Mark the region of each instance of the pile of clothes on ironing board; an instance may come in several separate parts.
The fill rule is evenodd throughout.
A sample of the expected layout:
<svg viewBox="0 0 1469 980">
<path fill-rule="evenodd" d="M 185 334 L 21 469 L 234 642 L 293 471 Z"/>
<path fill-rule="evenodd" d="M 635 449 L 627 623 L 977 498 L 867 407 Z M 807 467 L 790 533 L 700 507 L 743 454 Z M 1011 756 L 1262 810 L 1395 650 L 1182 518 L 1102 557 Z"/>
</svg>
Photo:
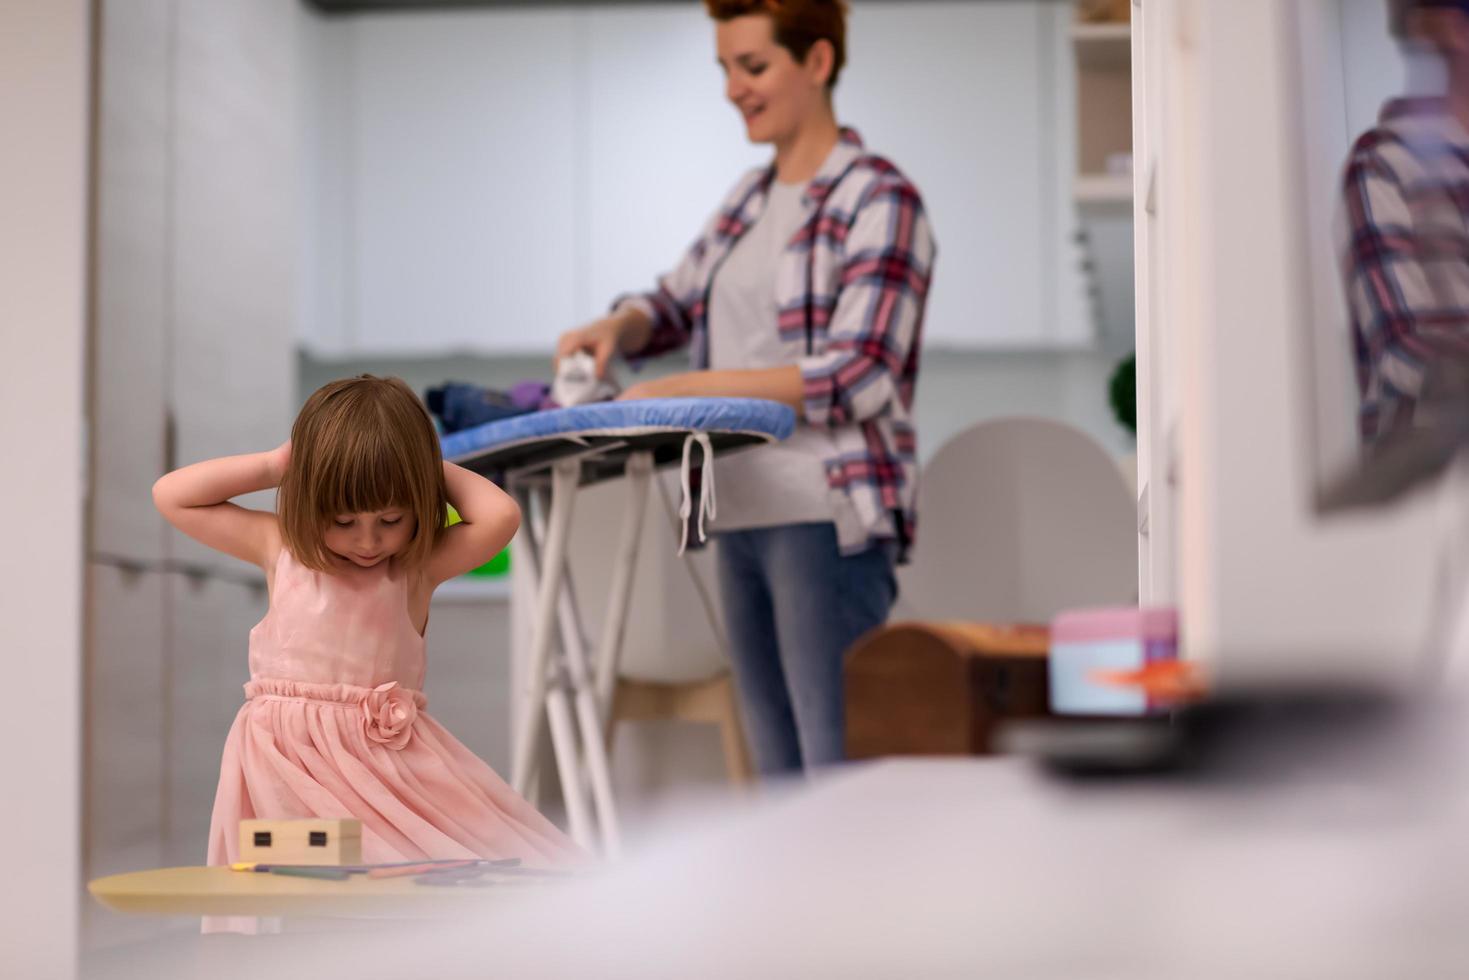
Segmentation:
<svg viewBox="0 0 1469 980">
<path fill-rule="evenodd" d="M 445 434 L 475 427 L 506 418 L 552 409 L 615 399 L 621 390 L 614 380 L 596 377 L 594 357 L 582 351 L 561 359 L 554 381 L 550 384 L 537 380 L 522 381 L 503 391 L 466 383 L 450 382 L 425 391 L 425 403 Z"/>
</svg>

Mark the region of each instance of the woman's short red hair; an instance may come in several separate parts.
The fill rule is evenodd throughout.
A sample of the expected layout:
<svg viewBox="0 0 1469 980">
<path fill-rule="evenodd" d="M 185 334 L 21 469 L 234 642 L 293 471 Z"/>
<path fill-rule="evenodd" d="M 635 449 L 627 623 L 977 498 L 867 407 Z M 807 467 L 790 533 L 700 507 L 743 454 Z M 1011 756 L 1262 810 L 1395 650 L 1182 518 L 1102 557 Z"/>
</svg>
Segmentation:
<svg viewBox="0 0 1469 980">
<path fill-rule="evenodd" d="M 769 16 L 773 20 L 775 40 L 799 62 L 803 62 L 816 41 L 825 40 L 832 45 L 834 57 L 828 88 L 834 87 L 846 60 L 846 30 L 847 0 L 704 0 L 709 15 L 717 21 L 729 21 L 743 16 L 762 15 Z"/>
</svg>

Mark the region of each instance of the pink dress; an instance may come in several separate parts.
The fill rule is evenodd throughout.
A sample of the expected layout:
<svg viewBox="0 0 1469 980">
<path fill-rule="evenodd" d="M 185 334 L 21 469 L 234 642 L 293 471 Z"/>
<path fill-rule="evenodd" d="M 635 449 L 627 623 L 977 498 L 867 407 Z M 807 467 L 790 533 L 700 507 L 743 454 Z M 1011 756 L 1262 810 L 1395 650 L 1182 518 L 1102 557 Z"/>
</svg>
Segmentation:
<svg viewBox="0 0 1469 980">
<path fill-rule="evenodd" d="M 519 858 L 532 867 L 583 861 L 585 857 L 571 841 L 424 711 L 425 641 L 410 621 L 406 577 L 394 561 L 332 575 L 310 571 L 282 549 L 276 568 L 269 611 L 250 633 L 248 698 L 235 719 L 225 745 L 210 831 L 208 864 L 238 861 L 238 822 L 244 818 L 352 817 L 362 821 L 365 863 L 448 858 Z"/>
</svg>

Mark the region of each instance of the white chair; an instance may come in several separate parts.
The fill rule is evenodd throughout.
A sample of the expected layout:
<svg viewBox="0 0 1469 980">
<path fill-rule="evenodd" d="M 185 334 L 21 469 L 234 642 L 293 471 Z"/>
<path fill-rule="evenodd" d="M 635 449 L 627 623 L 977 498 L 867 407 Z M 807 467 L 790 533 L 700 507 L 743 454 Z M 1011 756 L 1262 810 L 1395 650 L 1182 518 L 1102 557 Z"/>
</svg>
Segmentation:
<svg viewBox="0 0 1469 980">
<path fill-rule="evenodd" d="M 922 471 L 919 492 L 919 528 L 911 564 L 899 569 L 900 594 L 892 619 L 1044 623 L 1065 608 L 1136 603 L 1137 590 L 1136 506 L 1117 463 L 1087 435 L 1065 424 L 1037 418 L 1005 418 L 974 425 L 943 445 Z"/>
<path fill-rule="evenodd" d="M 607 718 L 609 741 L 622 721 L 675 720 L 713 724 L 719 728 L 726 770 L 732 782 L 748 782 L 753 772 L 742 730 L 720 617 L 713 549 L 716 545 L 678 557 L 672 507 L 677 498 L 676 477 L 670 490 L 668 473 L 655 476 L 647 506 L 617 680 Z M 570 539 L 571 568 L 580 606 L 592 616 L 605 609 L 615 553 L 625 509 L 626 481 L 613 481 L 583 489 L 577 500 Z M 592 635 L 597 635 L 601 623 L 588 622 Z"/>
</svg>

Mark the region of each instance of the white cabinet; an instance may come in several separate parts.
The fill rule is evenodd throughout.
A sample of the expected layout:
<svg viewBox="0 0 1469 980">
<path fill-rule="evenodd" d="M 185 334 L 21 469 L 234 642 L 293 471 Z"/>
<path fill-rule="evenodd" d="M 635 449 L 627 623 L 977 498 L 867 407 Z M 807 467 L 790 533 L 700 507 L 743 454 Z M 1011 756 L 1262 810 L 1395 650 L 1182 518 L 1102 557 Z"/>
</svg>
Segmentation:
<svg viewBox="0 0 1469 980">
<path fill-rule="evenodd" d="M 163 694 L 168 719 L 166 820 L 169 831 L 164 842 L 164 860 L 172 865 L 203 864 L 207 851 L 207 838 L 223 748 L 228 730 L 243 701 L 243 685 L 248 678 L 248 631 L 266 614 L 266 590 L 227 580 L 170 576 L 168 583 L 169 612 L 167 634 L 169 654 L 167 681 Z"/>
<path fill-rule="evenodd" d="M 155 563 L 166 556 L 223 567 L 235 564 L 167 529 L 151 503 L 150 486 L 166 468 L 211 456 L 267 448 L 286 438 L 294 399 L 294 145 L 292 73 L 287 44 L 294 11 L 289 2 L 261 3 L 150 2 L 104 5 L 98 194 L 98 267 L 94 439 L 93 550 L 101 555 Z"/>
<path fill-rule="evenodd" d="M 87 658 L 85 682 L 83 855 L 88 878 L 165 865 L 167 763 L 166 662 L 165 631 L 167 578 L 155 573 L 130 572 L 92 563 L 87 570 Z M 161 923 L 110 914 L 90 901 L 83 906 L 86 945 L 92 948 L 135 941 L 162 931 Z"/>
<path fill-rule="evenodd" d="M 593 316 L 606 309 L 617 295 L 653 288 L 656 276 L 673 267 L 744 171 L 768 163 L 769 151 L 748 143 L 742 121 L 723 96 L 724 79 L 714 60 L 712 24 L 699 4 L 607 6 L 586 11 L 584 20 L 586 91 L 583 143 L 589 151 L 580 170 L 582 203 L 576 246 L 586 263 L 578 295 L 577 317 Z M 554 336 L 536 338 L 542 348 L 554 341 Z"/>
<path fill-rule="evenodd" d="M 166 454 L 166 362 L 169 295 L 170 98 L 167 48 L 171 25 L 171 0 L 147 0 L 126 5 L 103 5 L 98 147 L 96 313 L 93 448 L 92 547 L 96 552 L 157 561 L 164 555 L 165 525 L 153 506 L 149 488 L 162 472 Z"/>
<path fill-rule="evenodd" d="M 218 455 L 264 450 L 286 439 L 295 400 L 293 351 L 296 178 L 292 38 L 295 10 L 290 0 L 230 0 L 179 0 L 174 60 L 171 189 L 171 316 L 167 370 L 175 437 L 174 462 L 179 465 Z M 216 567 L 239 569 L 238 563 L 176 534 L 170 546 L 175 557 Z M 261 494 L 247 502 L 269 508 L 272 497 Z"/>
<path fill-rule="evenodd" d="M 165 524 L 152 505 L 150 488 L 165 466 L 166 442 L 169 231 L 170 99 L 168 45 L 172 21 L 172 0 L 101 6 L 97 164 L 95 329 L 92 393 L 91 550 L 94 558 L 156 568 L 166 554 Z M 128 571 L 95 561 L 87 565 L 84 695 L 85 715 L 83 849 L 88 877 L 161 865 L 164 839 L 165 719 L 164 705 L 166 577 L 156 571 Z M 83 905 L 83 932 L 90 947 L 140 939 L 139 927 L 90 904 Z"/>
<path fill-rule="evenodd" d="M 354 349 L 375 352 L 539 347 L 575 321 L 577 169 L 587 148 L 579 142 L 582 91 L 578 36 L 579 15 L 572 11 L 509 9 L 491 14 L 447 12 L 367 18 L 342 23 L 355 37 L 350 57 L 353 133 L 348 161 L 352 186 L 349 333 Z"/>
<path fill-rule="evenodd" d="M 159 865 L 201 862 L 225 727 L 240 702 L 248 629 L 263 610 L 263 592 L 218 577 L 250 574 L 248 567 L 203 548 L 167 528 L 152 506 L 150 486 L 168 465 L 272 446 L 285 437 L 295 402 L 293 348 L 296 183 L 293 36 L 298 10 L 293 0 L 120 0 L 100 4 L 95 342 L 92 400 L 91 543 L 87 613 L 86 872 L 92 876 Z M 86 942 L 92 947 L 143 937 L 160 925 L 116 916 L 88 905 Z M 202 577 L 176 574 L 179 562 L 197 565 Z"/>
<path fill-rule="evenodd" d="M 98 138 L 96 313 L 91 514 L 93 556 L 156 567 L 166 554 L 165 524 L 152 505 L 150 486 L 163 471 L 166 449 L 169 238 L 170 98 L 168 44 L 173 17 L 171 0 L 102 6 Z M 165 742 L 163 709 L 165 576 L 155 571 L 132 571 L 93 562 L 88 568 L 85 692 L 86 716 L 84 848 L 89 876 L 109 874 L 162 863 Z M 116 941 L 130 933 L 112 918 L 88 909 L 85 927 L 92 945 Z"/>
<path fill-rule="evenodd" d="M 159 865 L 161 858 L 166 751 L 165 680 L 165 576 L 92 565 L 88 572 L 90 633 L 87 679 L 87 742 L 86 843 L 90 859 L 89 875 L 107 874 Z"/>
<path fill-rule="evenodd" d="M 856 4 L 850 20 L 849 65 L 836 91 L 839 117 L 860 129 L 871 148 L 892 158 L 922 192 L 940 250 L 925 325 L 925 344 L 967 346 L 1034 344 L 1051 338 L 1057 325 L 1046 320 L 1043 290 L 1060 248 L 1054 189 L 1058 169 L 1049 4 L 1022 1 L 993 3 L 889 2 Z"/>
</svg>

